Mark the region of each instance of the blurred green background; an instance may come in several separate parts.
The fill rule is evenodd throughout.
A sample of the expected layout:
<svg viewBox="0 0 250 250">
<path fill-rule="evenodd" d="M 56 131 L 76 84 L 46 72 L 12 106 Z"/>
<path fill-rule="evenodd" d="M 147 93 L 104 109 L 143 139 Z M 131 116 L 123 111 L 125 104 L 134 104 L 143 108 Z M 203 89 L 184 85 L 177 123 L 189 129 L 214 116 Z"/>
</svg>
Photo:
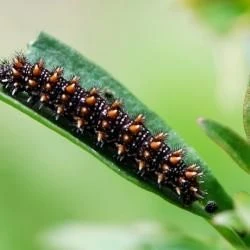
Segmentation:
<svg viewBox="0 0 250 250">
<path fill-rule="evenodd" d="M 192 145 L 209 164 L 215 175 L 230 194 L 240 191 L 250 191 L 249 179 L 225 153 L 205 136 L 196 123 L 196 119 L 201 116 L 211 118 L 229 126 L 243 134 L 242 117 L 242 103 L 248 75 L 248 65 L 245 57 L 249 32 L 243 28 L 230 33 L 225 36 L 219 36 L 208 29 L 194 17 L 190 11 L 174 1 L 161 0 L 157 1 L 128 1 L 114 0 L 102 1 L 98 0 L 70 1 L 6 1 L 0 0 L 1 12 L 0 18 L 1 36 L 0 57 L 11 57 L 15 51 L 24 50 L 28 41 L 33 40 L 42 29 L 68 44 L 104 68 L 120 81 L 153 110 L 157 113 Z M 26 249 L 39 249 L 43 242 L 42 237 L 46 232 L 69 224 L 86 225 L 116 225 L 121 224 L 130 225 L 135 223 L 148 222 L 160 223 L 169 227 L 177 227 L 190 235 L 208 238 L 219 237 L 216 231 L 203 220 L 166 202 L 155 195 L 145 191 L 117 175 L 93 157 L 30 118 L 1 102 L 0 104 L 0 248 L 5 250 Z"/>
</svg>

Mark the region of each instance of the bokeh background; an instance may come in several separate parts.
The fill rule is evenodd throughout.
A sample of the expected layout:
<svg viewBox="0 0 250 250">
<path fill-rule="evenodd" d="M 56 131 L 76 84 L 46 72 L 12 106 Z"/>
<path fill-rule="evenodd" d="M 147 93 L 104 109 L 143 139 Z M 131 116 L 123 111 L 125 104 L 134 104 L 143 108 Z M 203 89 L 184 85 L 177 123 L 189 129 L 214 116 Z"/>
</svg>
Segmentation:
<svg viewBox="0 0 250 250">
<path fill-rule="evenodd" d="M 223 34 L 214 30 L 208 23 L 198 17 L 196 10 L 180 1 L 161 0 L 153 1 L 98 0 L 70 1 L 49 0 L 37 1 L 0 1 L 1 57 L 11 57 L 15 51 L 25 50 L 26 44 L 34 39 L 42 29 L 80 51 L 84 55 L 104 68 L 162 117 L 209 163 L 210 167 L 230 195 L 240 191 L 250 191 L 249 179 L 226 154 L 205 136 L 196 123 L 196 119 L 201 116 L 214 119 L 243 134 L 242 117 L 242 105 L 249 72 L 248 58 L 250 37 L 247 27 L 239 23 Z M 138 240 L 140 231 L 154 231 L 151 226 L 160 224 L 172 230 L 179 230 L 187 234 L 216 241 L 222 240 L 215 230 L 202 219 L 176 207 L 123 179 L 90 155 L 40 124 L 4 103 L 0 104 L 0 249 L 6 250 L 57 249 L 55 250 L 103 249 L 106 243 L 108 249 L 133 249 L 133 243 L 127 247 L 128 242 Z"/>
</svg>

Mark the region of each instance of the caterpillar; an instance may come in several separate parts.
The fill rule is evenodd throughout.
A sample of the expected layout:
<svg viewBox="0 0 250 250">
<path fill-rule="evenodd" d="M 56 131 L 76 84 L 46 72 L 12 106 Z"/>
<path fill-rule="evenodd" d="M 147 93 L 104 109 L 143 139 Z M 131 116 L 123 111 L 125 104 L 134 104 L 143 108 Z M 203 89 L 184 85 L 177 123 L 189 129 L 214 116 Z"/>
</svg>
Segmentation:
<svg viewBox="0 0 250 250">
<path fill-rule="evenodd" d="M 201 181 L 200 177 L 204 174 L 197 164 L 187 164 L 183 158 L 184 150 L 181 148 L 174 150 L 167 144 L 166 133 L 162 132 L 155 135 L 147 128 L 144 115 L 140 114 L 133 118 L 126 111 L 121 101 L 117 99 L 111 100 L 97 88 L 85 89 L 80 82 L 80 77 L 74 76 L 68 81 L 63 76 L 63 67 L 58 67 L 51 71 L 45 67 L 45 62 L 41 59 L 35 63 L 31 63 L 24 55 L 20 54 L 10 61 L 3 61 L 0 65 L 0 85 L 6 93 L 19 101 L 23 95 L 30 108 L 39 105 L 38 112 L 44 108 L 49 109 L 53 114 L 58 125 L 61 119 L 66 120 L 72 129 L 74 135 L 78 137 L 89 137 L 94 146 L 109 153 L 126 171 L 131 173 L 141 180 L 155 186 L 160 190 L 167 189 L 185 205 L 190 205 L 194 202 L 204 198 L 205 193 L 200 186 Z"/>
</svg>

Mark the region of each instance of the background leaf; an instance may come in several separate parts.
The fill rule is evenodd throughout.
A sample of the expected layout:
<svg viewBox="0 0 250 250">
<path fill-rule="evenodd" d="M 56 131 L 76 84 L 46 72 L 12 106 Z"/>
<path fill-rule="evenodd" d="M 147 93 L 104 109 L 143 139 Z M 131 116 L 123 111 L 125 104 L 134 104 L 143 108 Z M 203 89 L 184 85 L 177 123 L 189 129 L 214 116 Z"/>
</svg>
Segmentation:
<svg viewBox="0 0 250 250">
<path fill-rule="evenodd" d="M 244 102 L 243 109 L 243 120 L 245 132 L 249 143 L 250 139 L 250 84 L 249 82 L 246 90 Z"/>
<path fill-rule="evenodd" d="M 208 136 L 223 149 L 227 152 L 229 156 L 231 156 L 234 161 L 244 170 L 248 173 L 250 173 L 250 147 L 248 143 L 241 137 L 229 128 L 209 119 L 199 119 L 199 121 L 198 121 L 200 125 Z"/>
</svg>

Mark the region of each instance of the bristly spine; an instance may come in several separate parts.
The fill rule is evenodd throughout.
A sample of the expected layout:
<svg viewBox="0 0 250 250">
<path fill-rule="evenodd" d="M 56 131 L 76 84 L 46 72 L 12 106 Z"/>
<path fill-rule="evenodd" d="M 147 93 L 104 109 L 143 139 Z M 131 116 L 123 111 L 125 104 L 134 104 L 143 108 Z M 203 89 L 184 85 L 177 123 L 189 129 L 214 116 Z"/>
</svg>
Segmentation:
<svg viewBox="0 0 250 250">
<path fill-rule="evenodd" d="M 112 154 L 114 154 L 114 158 L 124 165 L 125 170 L 134 174 L 142 181 L 150 183 L 160 189 L 164 187 L 170 190 L 185 205 L 189 205 L 198 200 L 202 199 L 205 193 L 200 189 L 200 177 L 203 174 L 199 167 L 195 164 L 188 165 L 183 158 L 183 149 L 173 150 L 167 143 L 166 134 L 162 132 L 153 135 L 145 125 L 145 117 L 141 114 L 132 119 L 130 115 L 126 113 L 120 100 L 115 100 L 111 103 L 98 89 L 94 88 L 88 90 L 82 87 L 79 83 L 80 79 L 75 76 L 68 80 L 63 77 L 63 68 L 58 67 L 51 71 L 45 68 L 45 62 L 41 60 L 34 64 L 30 63 L 23 55 L 18 55 L 10 62 L 2 62 L 0 66 L 0 83 L 8 94 L 17 99 L 20 94 L 25 94 L 28 103 L 37 103 L 41 109 L 44 106 L 50 109 L 54 114 L 56 120 L 62 117 L 68 121 L 75 129 L 76 136 L 82 136 L 89 134 L 99 148 L 104 148 Z"/>
</svg>

